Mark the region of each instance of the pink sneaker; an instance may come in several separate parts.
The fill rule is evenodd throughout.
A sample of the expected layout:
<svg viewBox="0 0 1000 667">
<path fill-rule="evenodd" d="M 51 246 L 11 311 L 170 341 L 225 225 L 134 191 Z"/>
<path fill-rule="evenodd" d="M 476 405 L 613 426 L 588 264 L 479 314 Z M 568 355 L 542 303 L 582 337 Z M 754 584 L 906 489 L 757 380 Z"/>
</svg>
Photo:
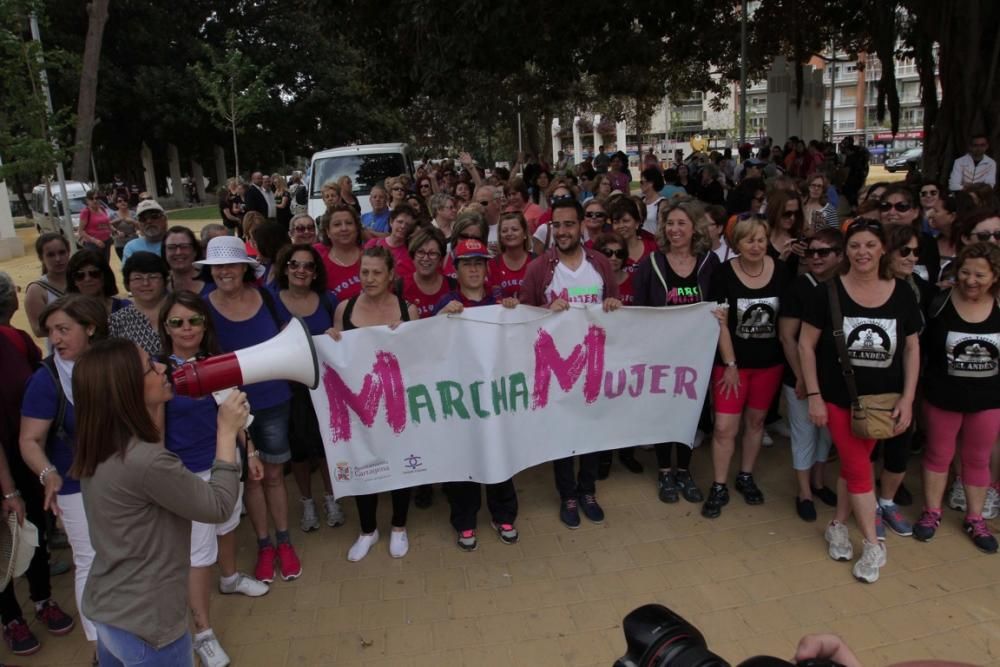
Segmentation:
<svg viewBox="0 0 1000 667">
<path fill-rule="evenodd" d="M 282 579 L 286 581 L 293 580 L 299 577 L 302 572 L 302 568 L 301 563 L 293 547 L 290 543 L 282 543 L 277 546 L 278 558 L 278 564 Z"/>
<path fill-rule="evenodd" d="M 254 575 L 256 579 L 262 582 L 270 584 L 274 580 L 276 564 L 275 560 L 277 553 L 273 546 L 269 545 L 259 549 L 257 563 L 254 571 Z"/>
</svg>

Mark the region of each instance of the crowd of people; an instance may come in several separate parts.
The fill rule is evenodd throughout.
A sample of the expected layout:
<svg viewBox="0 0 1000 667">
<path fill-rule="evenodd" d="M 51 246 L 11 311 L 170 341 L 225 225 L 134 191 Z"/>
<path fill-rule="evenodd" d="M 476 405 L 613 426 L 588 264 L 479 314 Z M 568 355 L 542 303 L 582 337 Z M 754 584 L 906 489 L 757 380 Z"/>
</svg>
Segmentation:
<svg viewBox="0 0 1000 667">
<path fill-rule="evenodd" d="M 343 331 L 454 314 L 479 306 L 619 309 L 717 303 L 720 336 L 699 430 L 690 441 L 651 443 L 657 467 L 655 493 L 663 503 L 698 503 L 705 518 L 719 518 L 730 499 L 729 483 L 749 506 L 766 502 L 753 473 L 771 431 L 789 434 L 797 516 L 816 522 L 816 501 L 836 508 L 824 534 L 831 559 L 855 560 L 848 524 L 851 515 L 862 540 L 852 574 L 873 583 L 887 563 L 885 530 L 928 542 L 944 519 L 943 504 L 965 512 L 961 523 L 975 548 L 990 554 L 998 550 L 986 520 L 1000 514 L 1000 301 L 1000 214 L 994 183 L 974 167 L 956 189 L 936 182 L 867 185 L 863 149 L 842 145 L 840 156 L 821 143 L 791 140 L 784 146 L 739 147 L 740 163 L 723 154 L 699 154 L 668 169 L 644 155 L 634 196 L 627 156 L 618 152 L 556 169 L 529 157 L 507 169 L 481 170 L 468 154 L 376 184 L 364 215 L 347 179 L 323 185 L 324 214 L 313 220 L 298 199 L 305 186 L 253 173 L 249 184 L 232 181 L 220 195 L 220 221 L 196 232 L 170 223 L 156 200 L 141 200 L 132 215 L 125 200 L 118 215 L 135 236 L 121 244 L 121 288 L 108 260 L 118 227 L 108 215 L 80 226 L 83 248 L 74 254 L 60 234 L 42 234 L 34 245 L 43 271 L 23 294 L 31 333 L 11 328 L 19 288 L 0 272 L 0 357 L 9 380 L 3 387 L 2 508 L 36 523 L 43 538 L 26 576 L 38 619 L 53 635 L 69 632 L 76 623 L 50 597 L 47 512 L 58 517 L 72 551 L 81 624 L 102 665 L 131 664 L 137 651 L 147 650 L 147 664 L 188 665 L 193 651 L 209 667 L 230 662 L 211 627 L 209 598 L 215 577 L 221 594 L 264 595 L 276 579 L 297 579 L 304 569 L 293 542 L 284 476 L 290 470 L 299 496 L 299 526 L 304 533 L 349 522 L 330 481 L 319 426 L 305 387 L 280 380 L 253 384 L 218 399 L 174 395 L 170 373 L 186 364 L 269 340 L 296 316 L 312 334 L 339 340 Z M 518 498 L 512 479 L 489 485 L 457 480 L 441 485 L 460 550 L 475 551 L 484 485 L 491 530 L 504 545 L 517 543 Z M 569 528 L 605 521 L 597 486 L 615 468 L 610 450 L 553 461 L 559 520 Z M 388 554 L 403 559 L 410 549 L 406 528 L 410 503 L 424 509 L 434 502 L 433 487 L 393 490 Z M 21 615 L 10 584 L 0 598 L 4 637 L 14 654 L 27 655 L 41 647 Z M 376 494 L 355 497 L 359 534 L 346 559 L 360 562 L 379 541 Z M 235 531 L 244 507 L 258 542 L 254 573 L 237 571 Z M 690 464 L 702 441 L 710 441 L 711 480 L 696 481 Z M 923 498 L 915 501 L 905 484 L 909 460 L 922 454 Z M 878 439 L 857 425 L 860 405 L 889 425 Z M 616 451 L 624 471 L 644 474 L 635 446 Z M 321 470 L 322 503 L 316 503 L 311 470 Z M 30 334 L 46 340 L 47 355 L 39 352 Z"/>
</svg>

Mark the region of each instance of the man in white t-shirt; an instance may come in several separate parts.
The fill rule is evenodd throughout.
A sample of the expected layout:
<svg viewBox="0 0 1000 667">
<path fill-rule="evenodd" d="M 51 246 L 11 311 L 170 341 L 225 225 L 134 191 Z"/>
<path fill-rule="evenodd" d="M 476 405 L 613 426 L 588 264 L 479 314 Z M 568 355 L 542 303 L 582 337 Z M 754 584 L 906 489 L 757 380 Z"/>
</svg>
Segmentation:
<svg viewBox="0 0 1000 667">
<path fill-rule="evenodd" d="M 476 188 L 472 201 L 482 208 L 484 217 L 488 225 L 488 235 L 487 244 L 492 258 L 499 254 L 498 225 L 501 206 L 499 201 L 501 192 L 493 186 L 483 185 Z"/>
<path fill-rule="evenodd" d="M 549 224 L 553 240 L 553 246 L 531 262 L 527 268 L 519 299 L 521 303 L 548 308 L 558 312 L 565 311 L 573 305 L 602 304 L 604 311 L 615 311 L 622 305 L 618 297 L 618 285 L 609 261 L 604 255 L 581 245 L 583 209 L 579 202 L 571 198 L 555 200 L 552 205 L 552 218 Z M 575 475 L 574 456 L 553 461 L 556 483 L 561 498 L 560 519 L 567 527 L 574 529 L 580 526 L 580 509 L 591 522 L 602 523 L 605 514 L 596 500 L 596 486 L 599 452 L 580 455 L 579 473 Z"/>
<path fill-rule="evenodd" d="M 985 183 L 992 187 L 996 185 L 996 162 L 985 154 L 989 148 L 988 138 L 984 135 L 976 135 L 971 138 L 968 153 L 955 161 L 949 179 L 949 190 L 958 191 L 971 184 L 978 183 Z"/>
</svg>

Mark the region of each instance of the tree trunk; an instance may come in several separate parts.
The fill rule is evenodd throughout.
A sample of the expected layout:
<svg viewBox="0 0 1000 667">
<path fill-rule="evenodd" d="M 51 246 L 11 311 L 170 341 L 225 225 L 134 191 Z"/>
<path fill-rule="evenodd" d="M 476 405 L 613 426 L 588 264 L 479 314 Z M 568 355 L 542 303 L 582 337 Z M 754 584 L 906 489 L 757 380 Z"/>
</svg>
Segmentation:
<svg viewBox="0 0 1000 667">
<path fill-rule="evenodd" d="M 97 98 L 98 76 L 104 28 L 107 20 L 110 0 L 93 0 L 86 6 L 89 19 L 81 71 L 75 140 L 75 148 L 71 171 L 73 180 L 86 181 L 91 165 L 92 137 L 95 123 L 95 111 Z"/>
<path fill-rule="evenodd" d="M 235 176 L 238 180 L 240 177 L 239 162 L 237 140 L 237 136 L 235 120 L 233 120 L 231 124 L 233 144 L 234 154 L 234 160 Z"/>
</svg>

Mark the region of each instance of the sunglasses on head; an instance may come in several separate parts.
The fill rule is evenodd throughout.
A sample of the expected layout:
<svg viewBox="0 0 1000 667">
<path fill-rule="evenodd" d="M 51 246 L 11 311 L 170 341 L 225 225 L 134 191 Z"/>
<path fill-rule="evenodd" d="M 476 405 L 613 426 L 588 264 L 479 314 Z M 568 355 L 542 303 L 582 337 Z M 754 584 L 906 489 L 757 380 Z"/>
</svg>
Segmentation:
<svg viewBox="0 0 1000 667">
<path fill-rule="evenodd" d="M 841 248 L 833 247 L 828 247 L 826 248 L 807 248 L 804 252 L 805 257 L 810 258 L 817 257 L 822 258 L 826 258 L 832 254 L 839 253 Z"/>
<path fill-rule="evenodd" d="M 176 316 L 166 319 L 165 323 L 169 329 L 180 329 L 186 323 L 193 327 L 199 327 L 204 325 L 206 318 L 202 315 L 198 314 L 187 318 Z"/>
<path fill-rule="evenodd" d="M 882 226 L 880 222 L 863 218 L 858 218 L 848 225 L 846 231 L 863 230 L 871 230 L 881 232 L 882 230 Z"/>
<path fill-rule="evenodd" d="M 87 279 L 97 279 L 103 277 L 103 272 L 99 269 L 94 268 L 92 269 L 85 269 L 79 270 L 74 273 L 74 277 L 77 281 Z"/>
<path fill-rule="evenodd" d="M 616 250 L 612 250 L 606 248 L 600 251 L 606 256 L 610 258 L 616 258 L 623 261 L 628 258 L 628 251 L 624 248 Z"/>
<path fill-rule="evenodd" d="M 293 270 L 302 269 L 308 271 L 314 271 L 316 267 L 315 261 L 300 261 L 291 259 L 287 262 L 287 266 Z"/>
<path fill-rule="evenodd" d="M 879 212 L 887 212 L 894 209 L 898 212 L 904 213 L 909 211 L 912 208 L 910 204 L 905 202 L 900 202 L 892 203 L 885 201 L 879 203 Z"/>
<path fill-rule="evenodd" d="M 919 256 L 919 248 L 914 248 L 909 246 L 905 246 L 898 249 L 900 257 L 904 258 L 908 257 L 912 254 L 915 258 Z"/>
<path fill-rule="evenodd" d="M 1000 242 L 1000 230 L 991 231 L 977 232 L 973 234 L 979 241 L 984 242 L 988 242 L 991 238 L 999 242 Z"/>
</svg>

